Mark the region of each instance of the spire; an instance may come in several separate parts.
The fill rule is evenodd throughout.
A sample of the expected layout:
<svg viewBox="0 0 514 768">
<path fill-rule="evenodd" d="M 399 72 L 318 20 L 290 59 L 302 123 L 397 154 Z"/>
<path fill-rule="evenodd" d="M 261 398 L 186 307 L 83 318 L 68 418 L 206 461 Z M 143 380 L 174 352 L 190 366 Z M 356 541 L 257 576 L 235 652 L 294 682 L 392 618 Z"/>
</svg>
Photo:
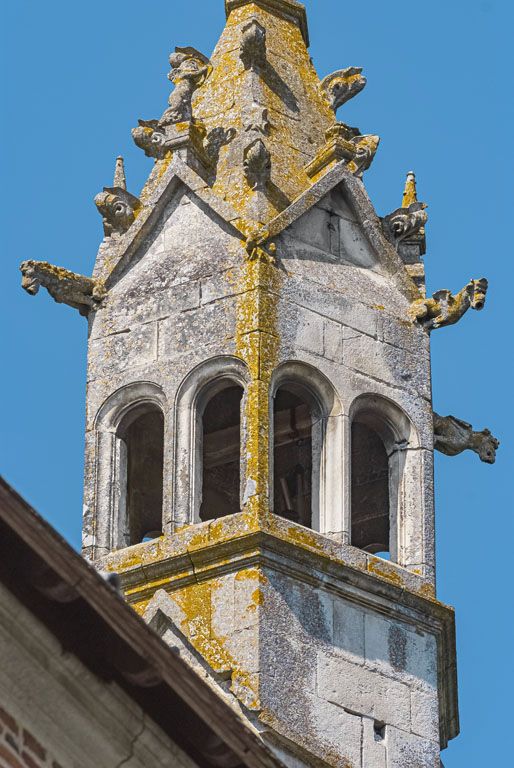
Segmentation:
<svg viewBox="0 0 514 768">
<path fill-rule="evenodd" d="M 417 194 L 416 179 L 414 171 L 409 171 L 407 174 L 403 196 L 402 204 L 402 208 L 407 208 L 413 203 L 418 202 Z"/>
<path fill-rule="evenodd" d="M 124 165 L 124 161 L 122 156 L 117 156 L 116 161 L 113 185 L 114 187 L 119 188 L 126 190 L 126 179 Z"/>
</svg>

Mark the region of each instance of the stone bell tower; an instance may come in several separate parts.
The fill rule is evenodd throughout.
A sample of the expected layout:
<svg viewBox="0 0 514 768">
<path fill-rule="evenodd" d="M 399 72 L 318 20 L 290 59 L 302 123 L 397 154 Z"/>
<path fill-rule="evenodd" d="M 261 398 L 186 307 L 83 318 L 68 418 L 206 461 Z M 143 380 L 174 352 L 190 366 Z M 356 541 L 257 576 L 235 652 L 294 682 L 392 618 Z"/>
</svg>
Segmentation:
<svg viewBox="0 0 514 768">
<path fill-rule="evenodd" d="M 361 181 L 377 150 L 380 139 L 337 121 L 336 111 L 367 84 L 360 68 L 348 67 L 320 80 L 309 57 L 306 12 L 296 0 L 226 0 L 227 24 L 210 59 L 192 47 L 177 47 L 170 57 L 172 92 L 161 119 L 141 120 L 132 133 L 136 143 L 154 162 L 149 178 L 138 197 L 128 192 L 122 158 L 117 159 L 114 182 L 95 198 L 106 232 L 91 279 L 34 260 L 22 263 L 23 286 L 34 294 L 42 283 L 56 300 L 76 307 L 89 321 L 84 531 L 84 557 L 121 575 L 126 598 L 149 623 L 216 687 L 289 766 L 344 766 L 348 768 L 435 768 L 458 725 L 453 611 L 435 598 L 433 449 L 453 454 L 470 447 L 492 463 L 498 443 L 487 430 L 475 433 L 465 421 L 433 415 L 430 373 L 430 331 L 456 322 L 469 308 L 482 309 L 488 281 L 472 280 L 458 295 L 443 290 L 426 299 L 424 273 L 426 206 L 418 200 L 414 174 L 408 173 L 402 206 L 380 219 Z M 212 765 L 229 765 L 211 754 Z"/>
</svg>

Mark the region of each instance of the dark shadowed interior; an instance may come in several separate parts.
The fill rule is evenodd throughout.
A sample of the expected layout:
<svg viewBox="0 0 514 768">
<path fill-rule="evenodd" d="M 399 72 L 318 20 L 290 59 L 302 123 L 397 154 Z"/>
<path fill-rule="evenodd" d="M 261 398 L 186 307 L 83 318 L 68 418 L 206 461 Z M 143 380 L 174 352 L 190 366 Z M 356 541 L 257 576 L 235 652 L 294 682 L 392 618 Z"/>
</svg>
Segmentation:
<svg viewBox="0 0 514 768">
<path fill-rule="evenodd" d="M 307 527 L 311 527 L 312 505 L 312 419 L 309 405 L 296 393 L 283 386 L 277 392 L 274 403 L 274 513 Z"/>
<path fill-rule="evenodd" d="M 352 425 L 352 511 L 351 544 L 372 553 L 389 552 L 389 463 L 387 453 L 381 438 L 371 427 L 355 421 Z"/>
<path fill-rule="evenodd" d="M 200 520 L 205 521 L 240 512 L 240 480 L 241 402 L 243 391 L 239 385 L 229 385 L 211 398 L 206 405 L 202 418 L 203 430 L 203 458 L 202 501 L 200 509 Z"/>
<path fill-rule="evenodd" d="M 127 452 L 127 514 L 131 544 L 139 543 L 145 539 L 156 538 L 162 534 L 163 478 L 164 425 L 162 412 L 158 409 L 152 409 L 135 418 L 125 430 L 124 439 Z"/>
</svg>

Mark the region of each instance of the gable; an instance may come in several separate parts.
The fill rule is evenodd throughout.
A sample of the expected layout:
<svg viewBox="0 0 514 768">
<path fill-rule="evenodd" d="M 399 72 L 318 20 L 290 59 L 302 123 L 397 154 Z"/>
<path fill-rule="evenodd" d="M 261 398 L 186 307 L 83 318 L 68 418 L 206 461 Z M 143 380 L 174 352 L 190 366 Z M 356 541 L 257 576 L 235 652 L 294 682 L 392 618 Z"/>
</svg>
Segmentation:
<svg viewBox="0 0 514 768">
<path fill-rule="evenodd" d="M 215 272 L 222 272 L 232 267 L 237 260 L 235 244 L 239 241 L 228 230 L 227 225 L 192 192 L 181 185 L 165 207 L 141 245 L 122 269 L 113 274 L 110 290 L 111 297 L 131 297 L 136 291 L 139 300 L 175 286 L 199 281 Z"/>
<path fill-rule="evenodd" d="M 313 249 L 312 256 L 314 261 L 318 259 L 329 262 L 345 264 L 360 268 L 373 270 L 379 274 L 387 273 L 362 229 L 343 192 L 340 187 L 328 194 L 300 218 L 291 224 L 284 233 L 284 239 L 290 243 L 296 241 L 302 250 Z"/>
</svg>

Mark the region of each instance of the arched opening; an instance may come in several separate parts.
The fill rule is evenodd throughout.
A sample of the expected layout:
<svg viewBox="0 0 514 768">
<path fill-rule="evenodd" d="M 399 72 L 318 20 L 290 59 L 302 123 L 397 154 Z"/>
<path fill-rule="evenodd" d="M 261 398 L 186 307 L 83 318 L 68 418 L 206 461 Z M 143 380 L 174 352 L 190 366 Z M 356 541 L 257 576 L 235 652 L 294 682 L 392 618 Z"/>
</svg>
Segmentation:
<svg viewBox="0 0 514 768">
<path fill-rule="evenodd" d="M 241 465 L 240 456 L 241 434 L 241 403 L 243 395 L 243 387 L 227 380 L 224 386 L 209 398 L 204 407 L 201 421 L 202 431 L 201 451 L 202 481 L 201 502 L 199 516 L 202 521 L 217 519 L 240 511 Z"/>
<path fill-rule="evenodd" d="M 144 404 L 131 410 L 121 422 L 117 434 L 119 441 L 120 512 L 120 518 L 125 521 L 124 539 L 127 546 L 162 536 L 163 521 L 163 471 L 164 449 L 164 419 L 161 409 L 152 404 Z"/>
<path fill-rule="evenodd" d="M 273 434 L 274 438 L 273 453 L 273 478 L 274 500 L 273 509 L 276 514 L 307 527 L 312 527 L 313 454 L 313 421 L 311 408 L 301 389 L 292 384 L 285 384 L 277 389 L 274 400 Z"/>
<path fill-rule="evenodd" d="M 352 424 L 351 445 L 351 541 L 352 545 L 372 553 L 387 556 L 390 550 L 390 498 L 389 459 L 383 440 L 377 432 L 369 423 L 363 423 L 355 419 Z"/>
</svg>

